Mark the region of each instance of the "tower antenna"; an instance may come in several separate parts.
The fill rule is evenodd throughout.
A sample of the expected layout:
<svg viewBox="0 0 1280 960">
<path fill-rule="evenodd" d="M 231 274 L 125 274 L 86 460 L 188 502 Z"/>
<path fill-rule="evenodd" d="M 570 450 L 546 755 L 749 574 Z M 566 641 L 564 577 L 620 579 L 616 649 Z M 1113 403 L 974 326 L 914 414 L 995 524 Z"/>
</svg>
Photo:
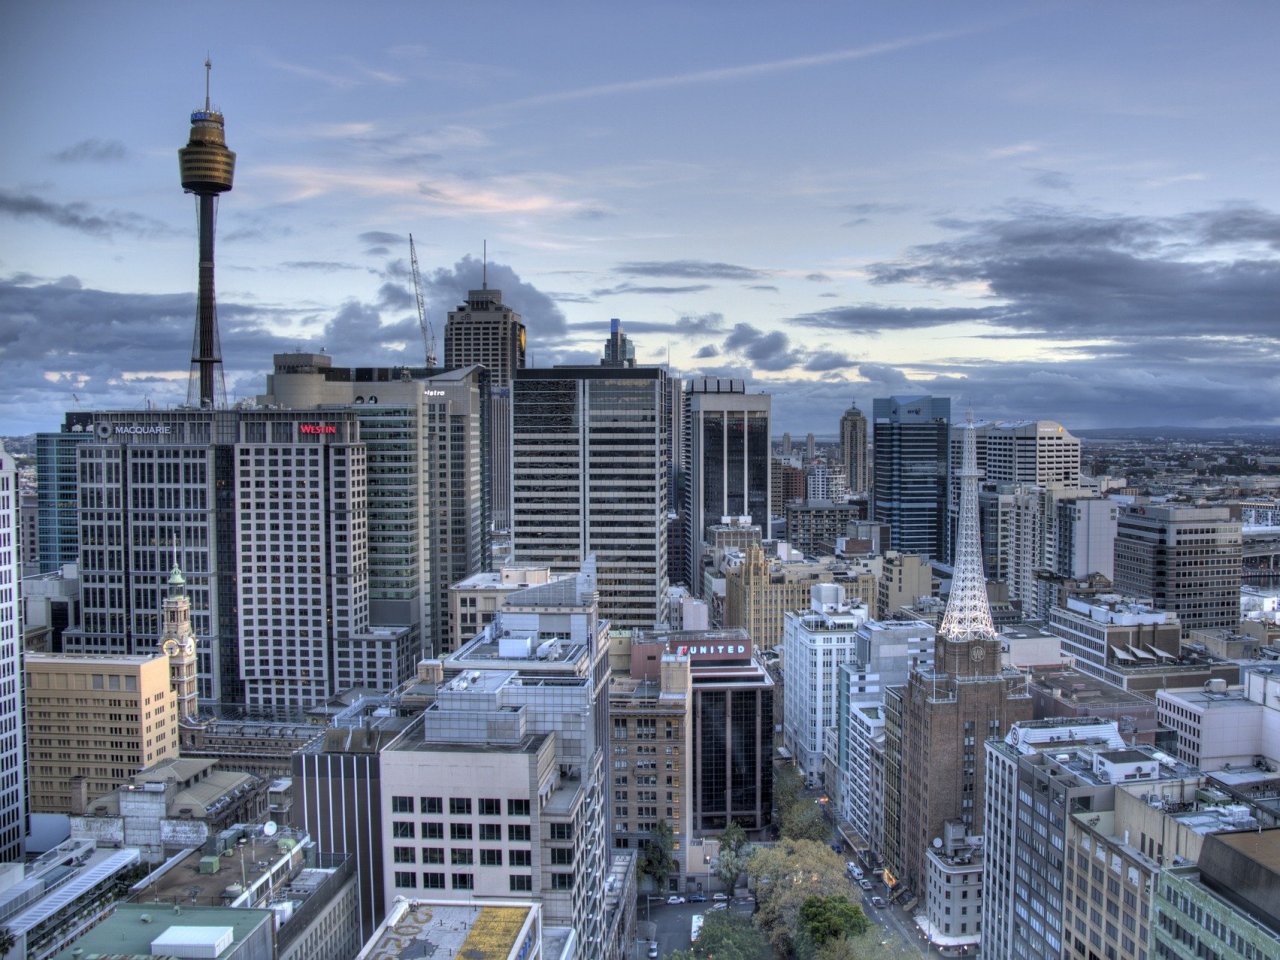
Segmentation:
<svg viewBox="0 0 1280 960">
<path fill-rule="evenodd" d="M 207 55 L 204 63 L 206 70 L 206 89 L 205 108 L 206 112 L 211 111 L 210 81 L 211 75 L 211 58 Z"/>
<path fill-rule="evenodd" d="M 427 318 L 420 281 L 419 266 L 412 234 L 409 235 L 412 273 L 419 323 L 424 341 L 426 365 L 430 368 L 434 368 L 437 364 L 435 350 L 435 341 L 433 329 Z"/>
<path fill-rule="evenodd" d="M 487 290 L 487 239 L 482 242 L 482 289 Z"/>
</svg>

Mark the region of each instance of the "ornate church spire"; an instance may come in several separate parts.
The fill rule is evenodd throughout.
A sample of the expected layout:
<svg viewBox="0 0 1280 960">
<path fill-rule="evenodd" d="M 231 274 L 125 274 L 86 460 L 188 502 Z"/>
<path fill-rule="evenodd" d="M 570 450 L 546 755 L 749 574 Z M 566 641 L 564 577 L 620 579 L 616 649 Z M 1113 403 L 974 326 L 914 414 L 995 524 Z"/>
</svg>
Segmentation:
<svg viewBox="0 0 1280 960">
<path fill-rule="evenodd" d="M 984 573 L 978 511 L 978 483 L 981 473 L 977 467 L 975 430 L 971 410 L 964 429 L 962 467 L 956 474 L 961 480 L 960 510 L 951 590 L 939 633 L 953 643 L 994 640 L 997 636 L 991 614 Z"/>
</svg>

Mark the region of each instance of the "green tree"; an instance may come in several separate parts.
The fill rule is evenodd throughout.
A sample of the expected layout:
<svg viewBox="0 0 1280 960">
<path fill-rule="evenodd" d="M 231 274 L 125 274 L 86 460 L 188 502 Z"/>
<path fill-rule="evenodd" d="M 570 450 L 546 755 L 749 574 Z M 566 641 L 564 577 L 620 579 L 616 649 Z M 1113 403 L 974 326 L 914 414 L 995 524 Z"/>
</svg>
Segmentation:
<svg viewBox="0 0 1280 960">
<path fill-rule="evenodd" d="M 781 823 L 782 813 L 799 800 L 804 788 L 804 782 L 802 777 L 793 765 L 788 764 L 775 768 L 773 790 L 775 816 L 776 822 Z"/>
<path fill-rule="evenodd" d="M 734 854 L 740 854 L 747 841 L 746 831 L 736 820 L 731 820 L 719 839 L 722 851 L 727 849 Z"/>
<path fill-rule="evenodd" d="M 679 951 L 668 955 L 668 960 L 770 960 L 773 955 L 768 939 L 749 922 L 729 911 L 715 911 L 706 913 L 700 939 L 687 951 Z"/>
<path fill-rule="evenodd" d="M 824 843 L 832 831 L 824 816 L 820 804 L 803 796 L 781 811 L 780 834 L 784 838 L 810 840 Z"/>
<path fill-rule="evenodd" d="M 828 943 L 843 940 L 847 937 L 864 933 L 869 928 L 869 921 L 861 907 L 842 894 L 809 897 L 802 903 L 799 913 L 799 925 L 796 938 L 797 954 L 804 958 L 816 957 L 819 949 Z"/>
<path fill-rule="evenodd" d="M 644 851 L 639 868 L 640 872 L 653 880 L 659 891 L 667 890 L 667 878 L 678 867 L 674 855 L 674 836 L 668 823 L 664 820 L 659 820 L 645 843 Z"/>
<path fill-rule="evenodd" d="M 756 922 L 780 957 L 793 955 L 795 945 L 793 937 L 798 928 L 800 910 L 805 901 L 811 897 L 828 895 L 832 890 L 845 889 L 844 862 L 825 843 L 803 839 L 784 838 L 773 846 L 755 848 L 747 864 L 747 872 L 755 887 L 757 902 Z"/>
<path fill-rule="evenodd" d="M 736 886 L 738 878 L 745 867 L 746 857 L 739 854 L 722 846 L 720 854 L 714 870 L 716 877 L 727 890 L 732 891 Z"/>
</svg>

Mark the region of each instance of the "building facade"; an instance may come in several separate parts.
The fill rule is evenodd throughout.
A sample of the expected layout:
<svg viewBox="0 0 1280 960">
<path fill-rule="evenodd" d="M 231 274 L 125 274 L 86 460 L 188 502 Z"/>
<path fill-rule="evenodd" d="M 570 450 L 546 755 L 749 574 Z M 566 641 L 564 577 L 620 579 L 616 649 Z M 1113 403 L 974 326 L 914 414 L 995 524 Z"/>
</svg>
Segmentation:
<svg viewBox="0 0 1280 960">
<path fill-rule="evenodd" d="M 23 644 L 19 592 L 21 559 L 19 555 L 18 474 L 13 458 L 0 442 L 0 862 L 21 860 L 25 847 L 28 781 L 27 777 L 23 714 L 24 710 L 21 676 Z"/>
<path fill-rule="evenodd" d="M 948 479 L 950 470 L 950 399 L 930 396 L 900 397 L 873 400 L 874 483 L 874 519 L 891 527 L 891 548 L 906 553 L 921 553 L 935 559 L 947 558 Z"/>
<path fill-rule="evenodd" d="M 649 629 L 667 620 L 667 470 L 669 449 L 666 372 L 659 368 L 560 367 L 517 371 L 513 386 L 514 549 L 516 562 L 547 566 L 558 573 L 577 570 L 588 554 L 594 555 L 599 578 L 601 613 L 617 628 Z"/>
<path fill-rule="evenodd" d="M 870 487 L 869 454 L 867 420 L 864 414 L 857 408 L 856 404 L 852 404 L 850 408 L 842 414 L 840 422 L 841 454 L 841 462 L 844 467 L 850 494 L 863 495 L 869 492 Z"/>
</svg>

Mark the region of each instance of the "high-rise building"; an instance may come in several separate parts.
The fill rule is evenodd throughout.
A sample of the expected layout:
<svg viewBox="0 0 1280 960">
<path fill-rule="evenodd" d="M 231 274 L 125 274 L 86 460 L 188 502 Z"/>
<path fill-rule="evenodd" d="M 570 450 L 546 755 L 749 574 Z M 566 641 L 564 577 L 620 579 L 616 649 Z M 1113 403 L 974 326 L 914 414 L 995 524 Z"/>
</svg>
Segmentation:
<svg viewBox="0 0 1280 960">
<path fill-rule="evenodd" d="M 750 517 L 752 523 L 768 530 L 770 503 L 770 423 L 771 397 L 766 394 L 748 394 L 743 380 L 697 377 L 686 384 L 683 396 L 684 410 L 682 418 L 683 484 L 680 507 L 685 535 L 686 582 L 694 596 L 700 596 L 708 526 L 721 523 L 725 517 Z"/>
<path fill-rule="evenodd" d="M 605 754 L 607 746 L 608 622 L 600 615 L 595 566 L 589 558 L 574 578 L 530 587 L 509 597 L 491 625 L 444 662 L 444 679 L 423 717 L 383 751 L 381 759 L 381 814 L 383 826 L 385 906 L 398 897 L 426 895 L 445 900 L 535 899 L 550 923 L 574 927 L 583 956 L 610 958 L 605 878 L 611 866 L 606 843 Z"/>
<path fill-rule="evenodd" d="M 0 862 L 20 861 L 25 850 L 27 802 L 27 775 L 25 753 L 23 688 L 21 682 L 23 640 L 20 617 L 19 574 L 20 565 L 18 527 L 18 475 L 14 459 L 0 442 Z"/>
<path fill-rule="evenodd" d="M 1229 508 L 1171 505 L 1135 504 L 1124 508 L 1119 515 L 1115 545 L 1115 586 L 1118 591 L 1140 599 L 1149 599 L 1155 607 L 1177 613 L 1185 637 L 1192 631 L 1220 628 L 1235 630 L 1240 620 L 1240 588 L 1242 568 L 1242 538 L 1240 521 L 1230 519 Z"/>
<path fill-rule="evenodd" d="M 870 483 L 867 419 L 854 403 L 840 418 L 841 461 L 845 468 L 850 494 L 863 495 L 869 491 Z"/>
<path fill-rule="evenodd" d="M 947 557 L 947 494 L 950 465 L 949 447 L 950 399 L 928 396 L 900 397 L 873 400 L 874 470 L 874 519 L 891 527 L 891 548 L 907 553 L 924 553 L 935 560 Z"/>
<path fill-rule="evenodd" d="M 79 542 L 77 488 L 77 444 L 93 438 L 91 434 L 80 432 L 59 432 L 55 433 L 37 433 L 36 438 L 36 469 L 39 553 L 39 573 L 50 573 L 60 570 L 64 564 L 77 562 L 79 558 Z"/>
<path fill-rule="evenodd" d="M 199 244 L 197 322 L 191 361 L 192 367 L 187 399 L 188 405 L 204 408 L 225 405 L 226 399 L 220 344 L 217 326 L 214 281 L 214 244 L 217 203 L 219 195 L 232 189 L 236 155 L 226 147 L 223 113 L 212 108 L 209 93 L 210 60 L 206 59 L 206 95 L 204 108 L 191 113 L 191 127 L 188 145 L 178 151 L 182 188 L 197 197 Z"/>
<path fill-rule="evenodd" d="M 610 335 L 605 344 L 604 354 L 601 360 L 601 365 L 608 367 L 635 367 L 635 346 L 623 331 L 621 319 L 613 318 L 610 322 Z"/>
<path fill-rule="evenodd" d="M 478 365 L 442 371 L 401 368 L 334 368 L 328 354 L 276 354 L 266 393 L 258 398 L 261 404 L 301 410 L 344 409 L 356 415 L 366 450 L 370 624 L 380 630 L 410 629 L 402 643 L 397 670 L 400 679 L 407 677 L 417 656 L 438 654 L 449 640 L 448 586 L 490 566 L 489 477 L 485 459 L 490 408 L 486 401 L 489 373 Z"/>
<path fill-rule="evenodd" d="M 1032 718 L 1032 701 L 1021 673 L 1001 666 L 1002 642 L 994 627 L 982 568 L 977 499 L 978 476 L 973 430 L 965 436 L 963 465 L 957 474 L 962 484 L 960 520 L 952 587 L 935 646 L 933 666 L 912 672 L 905 688 L 892 688 L 886 699 L 886 726 L 897 725 L 900 732 L 885 740 L 900 739 L 901 753 L 897 801 L 899 838 L 886 851 L 894 877 L 927 901 L 929 890 L 942 888 L 944 877 L 931 884 L 929 869 L 940 869 L 941 860 L 926 856 L 935 839 L 942 839 L 949 823 L 966 837 L 982 834 L 985 759 L 981 745 L 989 737 L 998 736 L 1014 722 Z"/>
<path fill-rule="evenodd" d="M 622 368 L 569 366 L 518 371 L 513 382 L 513 542 L 516 562 L 549 566 L 555 573 L 576 570 L 590 553 L 597 557 L 602 612 L 616 628 L 650 629 L 667 619 L 667 525 L 668 391 L 665 370 L 654 367 Z"/>
<path fill-rule="evenodd" d="M 448 313 L 444 336 L 444 362 L 446 370 L 477 365 L 485 367 L 490 374 L 489 412 L 490 436 L 487 442 L 487 473 L 491 477 L 492 521 L 498 529 L 508 529 L 511 523 L 512 479 L 511 446 L 511 387 L 517 371 L 525 368 L 526 329 L 518 313 L 502 303 L 501 291 L 485 287 L 469 291 L 467 301 Z"/>
<path fill-rule="evenodd" d="M 89 798 L 110 793 L 143 768 L 179 755 L 177 700 L 171 685 L 169 658 L 155 651 L 145 655 L 27 654 L 25 659 L 26 729 L 29 753 L 29 784 L 31 812 L 69 813 L 77 790 L 82 789 Z"/>
</svg>

